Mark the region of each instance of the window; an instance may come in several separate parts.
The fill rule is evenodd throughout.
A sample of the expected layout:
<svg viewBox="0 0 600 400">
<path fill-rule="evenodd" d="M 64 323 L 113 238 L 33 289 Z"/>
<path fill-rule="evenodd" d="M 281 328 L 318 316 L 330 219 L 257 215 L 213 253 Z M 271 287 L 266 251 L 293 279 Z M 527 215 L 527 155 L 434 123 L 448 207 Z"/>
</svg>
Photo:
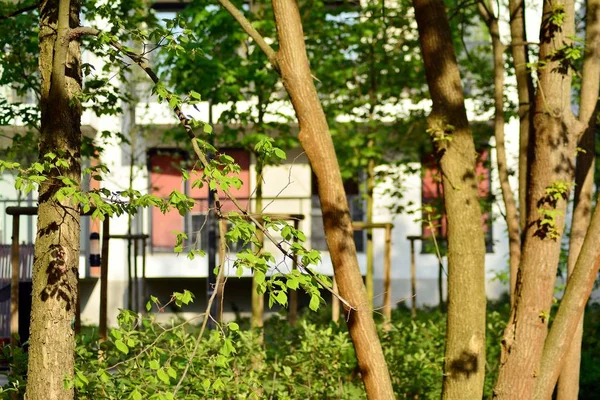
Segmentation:
<svg viewBox="0 0 600 400">
<path fill-rule="evenodd" d="M 435 253 L 434 236 L 442 254 L 445 254 L 447 247 L 446 239 L 447 231 L 447 223 L 444 210 L 442 181 L 436 158 L 431 154 L 422 159 L 422 232 L 423 242 L 422 253 Z M 486 244 L 486 251 L 489 253 L 493 252 L 492 221 L 491 209 L 493 200 L 490 188 L 490 155 L 488 147 L 478 150 L 476 171 L 482 216 L 482 221 Z M 428 222 L 430 218 L 432 225 Z"/>
<path fill-rule="evenodd" d="M 151 243 L 154 251 L 172 251 L 175 245 L 176 237 L 172 231 L 178 231 L 187 232 L 189 245 L 198 238 L 199 249 L 206 250 L 208 241 L 208 229 L 202 229 L 208 208 L 208 190 L 207 186 L 191 188 L 193 181 L 200 177 L 201 172 L 195 171 L 190 174 L 190 179 L 184 182 L 183 178 L 182 169 L 190 170 L 190 164 L 187 159 L 187 154 L 180 149 L 151 149 L 148 154 L 149 185 L 151 193 L 162 198 L 168 198 L 171 192 L 176 190 L 193 198 L 195 202 L 193 209 L 186 216 L 181 216 L 177 210 L 171 210 L 163 214 L 156 206 L 151 209 Z M 221 149 L 218 153 L 230 155 L 242 167 L 238 176 L 244 183 L 240 189 L 231 188 L 230 192 L 238 199 L 242 207 L 246 207 L 250 195 L 248 183 L 249 179 L 250 155 L 248 151 L 236 149 Z M 226 199 L 223 193 L 219 190 L 219 196 L 221 200 L 221 211 L 226 212 L 235 210 L 234 204 Z M 235 251 L 230 244 L 230 251 Z"/>
</svg>

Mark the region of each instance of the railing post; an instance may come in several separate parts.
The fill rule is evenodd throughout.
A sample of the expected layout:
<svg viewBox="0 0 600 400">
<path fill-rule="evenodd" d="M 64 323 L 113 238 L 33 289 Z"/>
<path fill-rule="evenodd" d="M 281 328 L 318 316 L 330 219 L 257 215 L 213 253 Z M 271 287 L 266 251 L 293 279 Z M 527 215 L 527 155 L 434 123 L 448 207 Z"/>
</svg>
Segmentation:
<svg viewBox="0 0 600 400">
<path fill-rule="evenodd" d="M 13 214 L 12 237 L 12 256 L 11 291 L 11 318 L 10 322 L 11 332 L 11 344 L 15 346 L 19 344 L 17 339 L 19 327 L 19 294 L 20 274 L 19 239 L 19 230 L 20 214 Z"/>
<path fill-rule="evenodd" d="M 391 224 L 385 224 L 385 243 L 384 266 L 384 305 L 383 309 L 384 321 L 384 327 L 387 331 L 390 327 L 392 306 L 391 308 Z"/>
<path fill-rule="evenodd" d="M 110 219 L 108 215 L 105 215 L 104 218 L 102 232 L 102 246 L 100 280 L 100 316 L 99 327 L 100 341 L 103 342 L 107 340 L 107 283 L 108 269 L 109 247 L 110 223 Z"/>
</svg>

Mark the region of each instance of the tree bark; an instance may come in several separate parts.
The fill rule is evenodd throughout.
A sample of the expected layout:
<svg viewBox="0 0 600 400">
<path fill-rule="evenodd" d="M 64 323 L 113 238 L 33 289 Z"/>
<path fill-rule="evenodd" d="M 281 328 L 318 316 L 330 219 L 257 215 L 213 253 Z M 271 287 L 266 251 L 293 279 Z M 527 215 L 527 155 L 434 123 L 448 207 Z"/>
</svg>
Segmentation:
<svg viewBox="0 0 600 400">
<path fill-rule="evenodd" d="M 57 177 L 61 175 L 69 178 L 78 186 L 80 182 L 80 158 L 81 136 L 80 128 L 81 106 L 75 96 L 81 90 L 80 45 L 78 41 L 70 41 L 70 28 L 78 26 L 80 6 L 79 1 L 59 0 L 45 0 L 40 3 L 40 52 L 39 61 L 41 77 L 41 125 L 39 151 L 41 161 L 47 153 L 52 152 L 67 160 L 69 167 L 47 169 L 48 180 L 41 183 L 39 191 L 39 207 L 33 276 L 33 284 L 27 388 L 28 400 L 71 399 L 74 394 L 72 389 L 65 389 L 64 380 L 73 376 L 75 343 L 72 326 L 77 298 L 77 286 L 80 243 L 80 206 L 68 198 L 58 201 L 54 195 L 63 184 Z"/>
<path fill-rule="evenodd" d="M 525 26 L 525 0 L 509 0 L 510 24 L 511 40 L 512 44 L 511 48 L 516 75 L 518 100 L 519 104 L 518 111 L 520 123 L 519 133 L 519 188 L 520 230 L 522 235 L 525 229 L 527 214 L 526 205 L 528 204 L 527 195 L 527 187 L 529 143 L 533 126 L 533 101 L 535 94 L 532 77 L 528 69 L 529 62 L 527 40 Z M 511 270 L 511 299 L 513 299 L 514 288 L 516 284 L 516 271 Z"/>
<path fill-rule="evenodd" d="M 366 276 L 365 276 L 367 295 L 369 299 L 369 307 L 373 310 L 374 302 L 374 285 L 373 281 L 374 275 L 374 254 L 373 229 L 369 227 L 366 230 L 367 241 L 366 242 Z M 368 225 L 373 224 L 373 218 L 374 198 L 373 196 L 375 184 L 375 160 L 372 159 L 368 161 L 367 169 L 366 196 L 366 221 Z M 374 140 L 371 139 L 368 144 L 369 147 L 374 147 Z"/>
<path fill-rule="evenodd" d="M 567 271 L 569 280 L 572 276 L 591 218 L 593 185 L 594 157 L 594 139 L 595 129 L 588 129 L 584 135 L 580 144 L 585 153 L 580 154 L 577 159 L 575 183 L 574 211 L 573 212 Z M 583 316 L 578 321 L 576 330 L 572 336 L 571 344 L 565 358 L 564 364 L 557 387 L 557 400 L 573 400 L 578 399 L 581 352 L 581 346 L 583 330 Z"/>
<path fill-rule="evenodd" d="M 479 9 L 487 26 L 491 36 L 493 54 L 494 76 L 494 102 L 495 106 L 494 129 L 499 179 L 505 210 L 505 219 L 507 226 L 509 242 L 509 267 L 510 283 L 509 292 L 512 305 L 514 298 L 514 292 L 521 252 L 521 246 L 519 222 L 519 216 L 513 191 L 510 187 L 506 153 L 504 129 L 505 125 L 504 104 L 504 47 L 500 39 L 500 34 L 497 16 L 493 14 L 491 3 L 488 1 L 479 3 Z"/>
<path fill-rule="evenodd" d="M 504 334 L 500 369 L 494 395 L 497 399 L 531 399 L 540 370 L 540 360 L 546 336 L 560 251 L 562 234 L 570 184 L 574 173 L 574 157 L 577 139 L 581 131 L 581 126 L 570 111 L 571 101 L 571 70 L 560 57 L 554 56 L 565 46 L 570 44 L 574 29 L 574 8 L 572 0 L 566 0 L 564 4 L 564 19 L 559 27 L 552 19 L 556 11 L 555 4 L 549 1 L 544 2 L 542 25 L 540 33 L 540 61 L 543 66 L 538 70 L 539 84 L 536 99 L 534 122 L 534 136 L 530 142 L 534 147 L 530 149 L 531 161 L 531 170 L 528 189 L 527 225 L 524 235 L 521 262 L 516 284 L 514 305 Z"/>
<path fill-rule="evenodd" d="M 340 294 L 354 308 L 346 310 L 348 327 L 355 349 L 363 381 L 369 399 L 394 399 L 394 394 L 390 377 L 377 333 L 364 284 L 359 269 L 353 237 L 352 223 L 335 152 L 325 116 L 312 79 L 304 41 L 304 36 L 297 3 L 293 0 L 272 0 L 280 48 L 277 57 L 282 79 L 298 118 L 300 130 L 299 138 L 317 178 L 326 237 Z"/>
<path fill-rule="evenodd" d="M 576 264 L 571 275 L 560 306 L 545 344 L 540 364 L 541 369 L 535 390 L 535 399 L 543 400 L 552 398 L 552 394 L 569 348 L 573 346 L 573 337 L 579 328 L 584 308 L 591 293 L 600 265 L 600 207 L 596 207 Z"/>
<path fill-rule="evenodd" d="M 571 278 L 591 219 L 592 199 L 594 182 L 595 142 L 597 110 L 598 77 L 600 73 L 600 0 L 588 0 L 586 7 L 586 50 L 583 67 L 583 78 L 586 86 L 582 88 L 579 120 L 587 126 L 579 145 L 582 150 L 578 155 L 575 176 L 575 192 L 568 262 L 568 277 Z M 583 315 L 577 324 L 577 328 L 572 336 L 572 342 L 566 355 L 557 388 L 557 400 L 569 400 L 578 398 L 581 353 L 581 345 L 583 330 Z M 546 365 L 542 364 L 543 370 Z"/>
<path fill-rule="evenodd" d="M 427 79 L 433 105 L 429 121 L 429 130 L 436 145 L 443 177 L 444 198 L 448 227 L 448 311 L 447 334 L 442 398 L 447 399 L 482 399 L 485 368 L 485 316 L 486 308 L 485 285 L 485 245 L 475 170 L 476 156 L 474 143 L 467 119 L 459 71 L 443 0 L 413 0 Z"/>
</svg>

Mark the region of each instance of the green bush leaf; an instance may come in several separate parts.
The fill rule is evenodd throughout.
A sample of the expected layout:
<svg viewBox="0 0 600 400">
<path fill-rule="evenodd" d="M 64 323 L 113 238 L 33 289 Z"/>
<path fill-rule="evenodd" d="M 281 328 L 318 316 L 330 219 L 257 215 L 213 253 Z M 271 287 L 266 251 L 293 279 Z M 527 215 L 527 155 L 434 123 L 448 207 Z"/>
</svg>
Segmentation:
<svg viewBox="0 0 600 400">
<path fill-rule="evenodd" d="M 166 384 L 168 384 L 170 383 L 170 379 L 168 375 L 165 371 L 164 369 L 159 369 L 157 372 L 157 376 L 160 380 Z"/>
<path fill-rule="evenodd" d="M 119 339 L 115 341 L 115 345 L 118 350 L 125 354 L 127 354 L 129 353 L 129 349 L 127 345 L 120 339 Z"/>
</svg>

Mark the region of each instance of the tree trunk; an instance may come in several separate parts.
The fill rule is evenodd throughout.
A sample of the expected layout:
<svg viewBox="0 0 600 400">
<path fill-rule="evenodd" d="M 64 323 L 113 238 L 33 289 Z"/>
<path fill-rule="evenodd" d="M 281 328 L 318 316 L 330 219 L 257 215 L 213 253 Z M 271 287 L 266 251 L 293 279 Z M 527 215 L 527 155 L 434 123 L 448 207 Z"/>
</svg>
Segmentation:
<svg viewBox="0 0 600 400">
<path fill-rule="evenodd" d="M 522 234 L 525 229 L 526 220 L 527 190 L 528 160 L 529 142 L 533 125 L 533 106 L 532 102 L 535 95 L 533 81 L 527 66 L 529 61 L 527 41 L 525 27 L 525 0 L 509 0 L 511 43 L 511 47 L 517 83 L 517 89 L 519 106 L 518 111 L 520 123 L 520 129 L 519 142 L 520 146 L 519 153 L 519 187 L 520 229 Z M 514 288 L 516 284 L 516 275 L 517 271 L 513 271 L 511 266 L 511 300 L 513 299 Z"/>
<path fill-rule="evenodd" d="M 486 308 L 485 285 L 485 245 L 475 170 L 476 156 L 474 143 L 468 124 L 459 72 L 444 5 L 441 0 L 413 0 L 426 74 L 433 105 L 432 112 L 429 118 L 429 130 L 436 145 L 443 177 L 444 199 L 448 225 L 448 317 L 443 389 L 442 398 L 447 399 L 482 399 L 485 368 L 485 316 Z"/>
<path fill-rule="evenodd" d="M 575 185 L 574 209 L 573 213 L 568 262 L 568 278 L 572 276 L 591 219 L 592 199 L 594 180 L 595 143 L 594 138 L 597 128 L 597 109 L 598 75 L 600 75 L 600 0 L 588 0 L 586 10 L 586 51 L 583 67 L 583 78 L 586 84 L 582 89 L 580 113 L 579 118 L 587 127 L 579 145 L 582 149 L 577 158 Z M 583 316 L 579 321 L 571 342 L 558 383 L 557 400 L 569 400 L 578 398 L 579 386 L 579 377 L 583 328 Z"/>
<path fill-rule="evenodd" d="M 509 242 L 509 261 L 510 283 L 509 292 L 512 304 L 514 297 L 513 296 L 521 253 L 521 244 L 518 212 L 513 191 L 510 187 L 506 153 L 504 129 L 505 125 L 504 104 L 504 47 L 501 42 L 498 22 L 498 18 L 493 13 L 490 1 L 483 3 L 478 3 L 480 11 L 488 27 L 491 37 L 493 53 L 494 75 L 494 102 L 495 106 L 494 129 L 499 179 L 505 210 L 505 218 L 507 226 Z"/>
<path fill-rule="evenodd" d="M 55 197 L 56 190 L 65 185 L 56 177 L 60 175 L 70 178 L 77 186 L 80 182 L 80 156 L 81 134 L 80 129 L 81 107 L 75 96 L 81 89 L 80 54 L 79 42 L 70 40 L 70 27 L 78 27 L 80 5 L 78 1 L 60 0 L 47 0 L 40 3 L 40 42 L 41 106 L 40 160 L 50 151 L 67 160 L 69 167 L 47 169 L 48 180 L 40 185 L 39 194 L 38 229 L 35 244 L 35 250 L 27 389 L 28 400 L 67 399 L 73 398 L 73 390 L 65 389 L 64 380 L 73 376 L 74 360 L 74 334 L 72 326 L 77 298 L 77 286 L 80 243 L 80 215 L 79 206 L 69 198 L 59 201 Z"/>
<path fill-rule="evenodd" d="M 367 264 L 365 282 L 366 280 L 366 285 L 367 295 L 369 299 L 369 307 L 373 310 L 374 302 L 374 286 L 373 282 L 374 276 L 374 254 L 373 229 L 370 227 L 366 229 L 367 242 L 366 240 L 366 260 Z M 366 222 L 369 227 L 373 222 L 373 216 L 374 200 L 373 196 L 375 184 L 375 161 L 372 159 L 368 161 L 366 187 L 367 191 L 366 206 Z M 371 139 L 368 144 L 370 148 L 374 146 L 374 141 Z"/>
<path fill-rule="evenodd" d="M 600 207 L 596 207 L 578 259 L 570 278 L 558 311 L 553 322 L 552 328 L 546 340 L 541 358 L 539 378 L 536 384 L 534 398 L 542 400 L 551 399 L 554 388 L 569 349 L 573 344 L 574 335 L 579 328 L 584 308 L 591 293 L 600 265 Z"/>
<path fill-rule="evenodd" d="M 576 263 L 591 219 L 594 163 L 594 141 L 595 129 L 588 129 L 584 135 L 580 145 L 585 152 L 578 155 L 576 169 L 574 207 L 572 222 L 567 271 L 570 280 Z M 571 340 L 571 344 L 565 359 L 564 366 L 558 382 L 557 400 L 574 400 L 578 399 L 582 335 L 583 331 L 583 316 L 577 324 L 577 328 Z"/>
<path fill-rule="evenodd" d="M 259 286 L 253 273 L 252 280 L 252 286 L 251 303 L 252 307 L 251 324 L 251 328 L 263 328 L 264 301 L 264 293 L 258 293 Z M 261 217 L 263 210 L 262 180 L 263 166 L 263 161 L 257 159 L 256 170 L 257 181 L 256 186 L 256 193 L 255 212 Z M 261 245 L 261 249 L 258 251 L 262 251 L 262 246 L 264 246 L 264 234 L 260 229 L 256 229 L 256 235 L 258 240 Z"/>
<path fill-rule="evenodd" d="M 304 36 L 297 3 L 293 0 L 272 0 L 280 48 L 277 54 L 282 79 L 298 118 L 300 130 L 299 139 L 305 151 L 317 178 L 326 237 L 340 294 L 354 308 L 347 311 L 347 321 L 349 330 L 355 349 L 363 381 L 369 399 L 394 399 L 394 394 L 390 377 L 377 333 L 364 284 L 359 269 L 353 237 L 352 223 L 337 160 L 325 115 L 321 106 L 312 78 L 304 42 Z"/>
<path fill-rule="evenodd" d="M 528 185 L 527 227 L 524 233 L 521 262 L 516 284 L 514 305 L 502 342 L 502 356 L 498 379 L 494 395 L 500 399 L 531 399 L 539 372 L 539 364 L 546 336 L 552 300 L 570 184 L 573 178 L 575 148 L 581 126 L 571 113 L 571 70 L 554 55 L 571 42 L 570 38 L 574 33 L 574 8 L 572 0 L 564 2 L 564 20 L 559 28 L 552 22 L 555 4 L 545 0 L 540 38 L 540 62 L 546 63 L 538 72 L 539 79 L 534 120 L 534 136 L 530 142 L 535 148 L 530 149 L 531 169 Z"/>
</svg>

